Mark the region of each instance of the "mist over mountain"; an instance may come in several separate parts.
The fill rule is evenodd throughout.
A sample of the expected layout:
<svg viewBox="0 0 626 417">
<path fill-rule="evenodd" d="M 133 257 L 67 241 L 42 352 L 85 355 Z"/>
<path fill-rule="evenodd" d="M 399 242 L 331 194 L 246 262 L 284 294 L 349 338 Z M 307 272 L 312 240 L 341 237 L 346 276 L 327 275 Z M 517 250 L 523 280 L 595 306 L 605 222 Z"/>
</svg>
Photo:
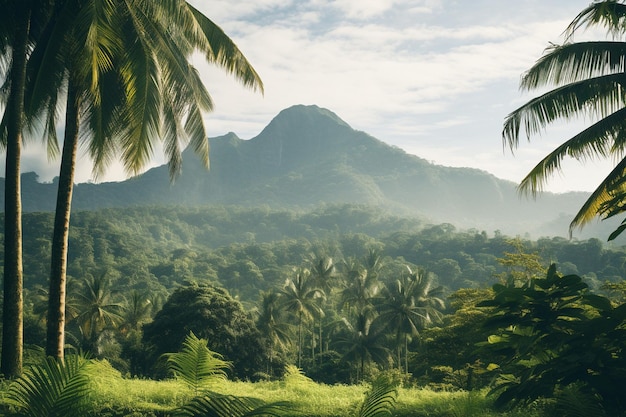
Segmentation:
<svg viewBox="0 0 626 417">
<path fill-rule="evenodd" d="M 587 193 L 543 194 L 535 200 L 519 196 L 514 182 L 499 179 L 485 171 L 468 168 L 455 168 L 436 165 L 352 128 L 331 111 L 315 106 L 296 105 L 280 112 L 259 135 L 249 140 L 242 140 L 233 133 L 210 139 L 211 169 L 206 171 L 192 151 L 185 151 L 181 176 L 172 184 L 169 180 L 167 165 L 154 168 L 141 175 L 125 181 L 96 184 L 76 184 L 74 195 L 73 210 L 95 210 L 100 208 L 151 205 L 235 205 L 308 210 L 320 205 L 351 203 L 380 207 L 399 215 L 424 218 L 434 223 L 450 223 L 462 228 L 474 228 L 491 232 L 499 230 L 507 234 L 528 234 L 532 236 L 568 236 L 568 223 L 586 198 Z M 51 183 L 38 183 L 36 173 L 23 174 L 23 211 L 54 211 L 56 193 L 56 180 Z M 617 221 L 590 225 L 575 237 L 597 237 L 604 240 L 617 225 Z M 4 178 L 0 184 L 4 189 Z"/>
</svg>

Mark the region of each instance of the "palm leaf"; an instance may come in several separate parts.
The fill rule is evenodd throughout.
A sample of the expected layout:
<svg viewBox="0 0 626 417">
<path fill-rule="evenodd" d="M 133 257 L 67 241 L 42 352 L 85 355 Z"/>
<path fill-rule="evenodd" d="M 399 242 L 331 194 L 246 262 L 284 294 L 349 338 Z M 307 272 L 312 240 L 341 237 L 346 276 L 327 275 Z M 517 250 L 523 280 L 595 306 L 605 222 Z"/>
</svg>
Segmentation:
<svg viewBox="0 0 626 417">
<path fill-rule="evenodd" d="M 230 366 L 229 362 L 224 361 L 219 354 L 211 351 L 207 346 L 207 340 L 197 338 L 193 332 L 190 332 L 183 344 L 181 351 L 177 353 L 166 354 L 168 367 L 174 374 L 176 378 L 182 381 L 193 390 L 197 394 L 204 388 L 215 382 L 226 378 L 226 374 L 225 370 Z"/>
<path fill-rule="evenodd" d="M 612 41 L 590 41 L 586 42 L 567 43 L 562 45 L 552 45 L 546 49 L 545 53 L 523 76 L 520 84 L 521 90 L 533 90 L 548 85 L 558 86 L 614 73 L 623 72 L 625 64 L 622 58 L 626 52 L 626 46 L 624 42 Z"/>
<path fill-rule="evenodd" d="M 525 177 L 520 183 L 519 188 L 520 192 L 535 195 L 542 190 L 548 179 L 555 172 L 560 171 L 562 161 L 568 156 L 582 161 L 600 156 L 607 157 L 612 154 L 621 154 L 626 137 L 626 107 L 597 122 L 582 131 L 560 145 L 541 160 Z"/>
<path fill-rule="evenodd" d="M 89 409 L 87 399 L 91 392 L 89 370 L 90 362 L 80 355 L 67 355 L 64 360 L 48 357 L 39 365 L 34 365 L 25 371 L 24 375 L 16 380 L 10 387 L 7 395 L 12 404 L 20 410 L 21 415 L 36 417 L 59 416 L 83 416 L 87 414 Z"/>
<path fill-rule="evenodd" d="M 193 417 L 197 416 L 210 417 L 246 417 L 261 416 L 280 417 L 288 408 L 288 402 L 278 402 L 266 404 L 261 400 L 253 398 L 224 395 L 212 392 L 205 396 L 194 398 L 191 402 L 176 410 L 173 415 L 175 417 Z"/>
<path fill-rule="evenodd" d="M 592 3 L 586 8 L 578 14 L 576 18 L 569 25 L 565 32 L 568 39 L 572 37 L 577 30 L 582 29 L 590 28 L 594 26 L 602 26 L 608 29 L 609 34 L 617 35 L 624 32 L 626 21 L 626 5 L 612 0 L 599 2 L 597 1 Z"/>
<path fill-rule="evenodd" d="M 616 211 L 617 205 L 622 206 L 623 199 L 618 196 L 623 196 L 625 185 L 623 179 L 626 173 L 626 159 L 622 159 L 589 197 L 571 222 L 570 227 L 570 231 L 577 227 L 581 227 L 597 215 L 602 213 L 602 210 L 609 211 L 609 207 L 613 207 L 609 217 L 624 210 Z"/>
<path fill-rule="evenodd" d="M 395 404 L 398 393 L 396 388 L 397 384 L 387 377 L 381 375 L 373 381 L 371 389 L 366 393 L 366 397 L 359 410 L 358 417 L 377 417 L 387 415 L 392 415 L 391 410 L 395 408 Z"/>
</svg>

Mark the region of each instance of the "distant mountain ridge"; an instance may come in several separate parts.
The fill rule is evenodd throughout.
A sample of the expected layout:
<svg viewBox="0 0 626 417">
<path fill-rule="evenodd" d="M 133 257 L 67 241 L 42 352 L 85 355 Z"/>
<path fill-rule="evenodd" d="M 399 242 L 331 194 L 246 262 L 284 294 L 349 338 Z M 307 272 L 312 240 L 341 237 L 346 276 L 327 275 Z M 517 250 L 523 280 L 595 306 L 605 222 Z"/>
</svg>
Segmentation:
<svg viewBox="0 0 626 417">
<path fill-rule="evenodd" d="M 189 150 L 184 153 L 182 175 L 171 185 L 166 166 L 154 168 L 141 175 L 125 181 L 96 184 L 76 184 L 73 204 L 74 210 L 92 210 L 108 207 L 122 207 L 146 205 L 219 205 L 268 206 L 272 208 L 308 209 L 323 204 L 364 204 L 381 207 L 397 214 L 427 218 L 434 222 L 449 222 L 459 227 L 518 234 L 528 233 L 535 236 L 567 235 L 567 224 L 586 198 L 586 193 L 543 194 L 536 201 L 518 197 L 515 183 L 500 179 L 484 171 L 468 168 L 454 168 L 435 165 L 354 129 L 332 112 L 317 106 L 296 105 L 280 112 L 259 135 L 249 140 L 242 140 L 233 133 L 210 139 L 211 153 L 211 169 L 207 172 Z M 23 206 L 25 211 L 53 211 L 57 184 L 39 184 L 35 173 L 23 175 Z M 602 224 L 600 229 L 594 227 L 586 228 L 582 237 L 597 236 L 604 240 L 615 224 Z"/>
</svg>

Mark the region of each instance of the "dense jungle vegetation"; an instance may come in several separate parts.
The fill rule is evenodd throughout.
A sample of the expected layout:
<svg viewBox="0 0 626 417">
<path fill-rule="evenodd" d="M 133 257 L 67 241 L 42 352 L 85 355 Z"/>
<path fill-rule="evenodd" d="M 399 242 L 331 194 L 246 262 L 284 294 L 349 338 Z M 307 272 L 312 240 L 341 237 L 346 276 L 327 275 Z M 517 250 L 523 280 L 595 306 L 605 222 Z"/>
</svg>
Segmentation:
<svg viewBox="0 0 626 417">
<path fill-rule="evenodd" d="M 520 337 L 527 343 L 555 326 L 550 316 L 539 312 L 546 308 L 555 310 L 557 320 L 570 315 L 577 326 L 590 325 L 595 317 L 608 314 L 624 300 L 622 280 L 626 252 L 622 247 L 609 246 L 596 239 L 580 241 L 557 238 L 528 239 L 501 235 L 498 231 L 460 230 L 449 224 L 431 225 L 416 219 L 398 218 L 368 206 L 326 206 L 310 213 L 234 207 L 113 209 L 75 213 L 71 230 L 68 269 L 68 345 L 110 364 L 106 375 L 118 375 L 112 385 L 123 384 L 121 377 L 161 379 L 172 376 L 162 355 L 179 351 L 190 332 L 207 341 L 209 348 L 230 364 L 225 373 L 239 383 L 281 380 L 289 364 L 295 365 L 312 381 L 325 384 L 363 384 L 383 372 L 406 389 L 426 389 L 443 392 L 476 392 L 479 411 L 563 394 L 550 391 L 525 393 L 529 385 L 558 387 L 554 379 L 519 381 L 509 387 L 506 381 L 539 355 L 566 348 L 546 345 L 534 352 L 522 348 Z M 31 213 L 24 216 L 25 314 L 25 340 L 31 359 L 38 356 L 45 339 L 46 283 L 49 265 L 52 213 Z M 507 322 L 546 322 L 533 333 L 518 334 L 498 325 L 506 317 Z M 484 394 L 498 380 L 504 393 L 486 400 Z M 356 403 L 366 388 L 361 388 L 349 401 Z M 564 334 L 573 333 L 561 325 L 555 327 Z M 519 312 L 537 310 L 537 317 Z M 595 337 L 589 343 L 602 351 Z M 127 403 L 115 412 L 132 409 Z M 609 353 L 614 343 L 603 342 Z M 280 399 L 264 393 L 264 399 Z"/>
</svg>

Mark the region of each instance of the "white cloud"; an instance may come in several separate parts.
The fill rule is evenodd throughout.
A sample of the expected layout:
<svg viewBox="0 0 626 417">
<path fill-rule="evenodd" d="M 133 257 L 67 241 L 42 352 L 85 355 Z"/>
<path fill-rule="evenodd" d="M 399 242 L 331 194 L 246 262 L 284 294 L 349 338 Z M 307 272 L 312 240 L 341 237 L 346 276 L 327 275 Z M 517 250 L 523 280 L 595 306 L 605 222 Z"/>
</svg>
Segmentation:
<svg viewBox="0 0 626 417">
<path fill-rule="evenodd" d="M 572 18 L 588 4 L 588 0 L 519 1 L 514 4 L 497 0 L 330 0 L 242 0 L 235 2 L 224 0 L 191 0 L 193 4 L 215 21 L 238 45 L 263 78 L 266 93 L 264 97 L 244 89 L 221 71 L 196 61 L 215 103 L 216 111 L 205 118 L 210 137 L 233 131 L 243 138 L 254 137 L 281 110 L 294 104 L 316 104 L 330 109 L 357 129 L 444 165 L 481 167 L 503 178 L 518 180 L 544 150 L 535 140 L 513 157 L 502 153 L 500 131 L 504 116 L 529 97 L 518 92 L 519 75 L 537 60 L 550 41 L 559 42 L 563 30 Z M 31 169 L 41 163 L 41 158 L 30 158 L 23 164 Z M 81 180 L 89 179 L 89 169 L 81 168 Z M 117 173 L 106 178 L 120 179 L 124 175 Z"/>
</svg>

